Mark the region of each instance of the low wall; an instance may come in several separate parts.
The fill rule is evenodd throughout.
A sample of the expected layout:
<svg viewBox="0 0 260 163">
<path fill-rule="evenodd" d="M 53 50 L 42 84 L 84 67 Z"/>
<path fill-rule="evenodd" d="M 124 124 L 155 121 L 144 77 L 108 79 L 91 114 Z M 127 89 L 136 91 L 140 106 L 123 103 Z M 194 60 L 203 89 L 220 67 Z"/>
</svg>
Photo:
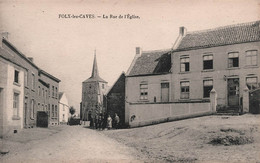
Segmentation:
<svg viewBox="0 0 260 163">
<path fill-rule="evenodd" d="M 129 126 L 131 127 L 135 127 L 148 125 L 175 120 L 180 119 L 205 115 L 207 115 L 211 114 L 215 112 L 212 108 L 212 104 L 209 102 L 173 102 L 169 103 L 140 103 L 132 104 L 128 105 L 129 109 Z"/>
</svg>

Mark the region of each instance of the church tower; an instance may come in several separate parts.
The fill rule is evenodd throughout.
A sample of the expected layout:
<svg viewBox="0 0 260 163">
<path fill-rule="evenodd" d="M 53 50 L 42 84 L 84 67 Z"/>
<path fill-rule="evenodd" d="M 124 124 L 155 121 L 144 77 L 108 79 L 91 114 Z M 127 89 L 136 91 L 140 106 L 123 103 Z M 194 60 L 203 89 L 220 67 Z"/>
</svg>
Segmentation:
<svg viewBox="0 0 260 163">
<path fill-rule="evenodd" d="M 103 101 L 103 97 L 107 89 L 107 82 L 100 77 L 99 74 L 98 69 L 96 56 L 96 52 L 95 52 L 93 64 L 92 73 L 91 77 L 86 80 L 82 83 L 82 94 L 81 113 L 81 119 L 84 120 L 89 120 L 91 115 L 93 119 L 96 115 L 98 115 L 104 113 L 105 109 Z"/>
</svg>

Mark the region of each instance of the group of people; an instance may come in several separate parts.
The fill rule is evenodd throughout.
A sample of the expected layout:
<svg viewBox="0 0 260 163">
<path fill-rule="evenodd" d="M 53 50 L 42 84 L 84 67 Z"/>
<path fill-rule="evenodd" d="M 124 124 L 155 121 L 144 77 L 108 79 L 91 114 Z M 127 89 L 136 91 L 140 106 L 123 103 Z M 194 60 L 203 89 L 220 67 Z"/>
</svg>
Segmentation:
<svg viewBox="0 0 260 163">
<path fill-rule="evenodd" d="M 114 117 L 113 119 L 110 115 L 106 116 L 102 114 L 95 116 L 95 118 L 90 117 L 90 127 L 94 129 L 103 130 L 107 128 L 108 129 L 113 129 L 111 128 L 119 129 L 120 127 L 120 119 L 116 112 Z"/>
</svg>

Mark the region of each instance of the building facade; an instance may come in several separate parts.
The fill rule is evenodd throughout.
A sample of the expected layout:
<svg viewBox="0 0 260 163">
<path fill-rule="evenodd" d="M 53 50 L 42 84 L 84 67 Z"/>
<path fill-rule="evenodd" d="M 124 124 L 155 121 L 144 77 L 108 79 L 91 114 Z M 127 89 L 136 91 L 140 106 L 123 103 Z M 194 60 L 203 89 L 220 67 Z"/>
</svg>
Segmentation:
<svg viewBox="0 0 260 163">
<path fill-rule="evenodd" d="M 67 124 L 69 116 L 69 105 L 68 100 L 65 93 L 64 92 L 60 92 L 59 95 L 59 120 L 60 124 Z"/>
<path fill-rule="evenodd" d="M 24 75 L 27 70 L 18 62 L 17 62 L 9 55 L 7 55 L 7 51 L 6 51 L 2 48 L 0 48 L 0 137 L 3 137 L 19 131 L 23 128 L 23 124 L 24 96 L 24 81 L 25 77 Z"/>
<path fill-rule="evenodd" d="M 218 94 L 217 100 L 219 105 L 223 105 L 229 107 L 238 107 L 242 105 L 242 98 L 243 90 L 248 88 L 250 90 L 259 87 L 260 68 L 259 67 L 260 60 L 259 56 L 260 44 L 260 21 L 247 23 L 223 27 L 207 30 L 191 32 L 187 32 L 184 27 L 184 34 L 182 34 L 182 38 L 177 48 L 172 53 L 172 80 L 174 84 L 172 91 L 174 100 L 209 99 L 209 94 L 211 89 L 214 88 Z M 248 112 L 248 109 L 243 111 Z"/>
<path fill-rule="evenodd" d="M 123 72 L 119 77 L 111 88 L 108 92 L 105 99 L 108 101 L 106 101 L 107 107 L 107 114 L 114 118 L 116 112 L 120 119 L 120 127 L 125 127 L 125 73 Z"/>
<path fill-rule="evenodd" d="M 142 52 L 139 47 L 136 50 L 136 55 L 126 75 L 126 90 L 125 113 L 125 120 L 128 125 L 133 126 L 137 126 L 144 125 L 198 115 L 212 114 L 217 107 L 242 109 L 243 99 L 243 92 L 259 87 L 260 67 L 259 69 L 260 27 L 260 21 L 228 26 L 207 30 L 191 32 L 187 32 L 186 27 L 180 27 L 179 31 L 179 35 L 172 49 L 157 51 L 146 51 Z M 243 112 L 249 112 L 248 107 L 244 107 Z M 213 109 L 212 105 L 217 105 Z"/>
<path fill-rule="evenodd" d="M 100 77 L 99 75 L 96 57 L 96 55 L 95 54 L 94 59 L 92 73 L 91 77 L 86 80 L 82 83 L 82 93 L 81 112 L 81 116 L 80 117 L 84 120 L 88 120 L 91 118 L 89 117 L 95 118 L 96 116 L 105 112 L 104 102 L 104 98 L 103 98 L 107 90 L 107 82 Z"/>
<path fill-rule="evenodd" d="M 41 111 L 46 110 L 46 105 L 48 110 L 53 104 L 54 112 L 56 105 L 58 111 L 58 98 L 50 96 L 51 92 L 58 92 L 58 87 L 60 80 L 53 76 L 42 70 L 33 62 L 33 58 L 26 57 L 25 55 L 18 50 L 15 46 L 10 43 L 7 39 L 3 38 L 1 42 L 2 42 L 2 47 L 6 52 L 5 54 L 9 56 L 16 62 L 23 66 L 26 70 L 24 73 L 24 87 L 23 85 L 24 92 L 23 107 L 24 105 L 23 114 L 23 120 L 22 118 L 24 128 L 36 127 L 37 111 Z M 56 119 L 50 124 L 58 124 L 58 112 L 56 117 Z M 46 92 L 49 96 L 46 96 Z M 54 85 L 54 89 L 52 89 L 53 87 Z"/>
</svg>

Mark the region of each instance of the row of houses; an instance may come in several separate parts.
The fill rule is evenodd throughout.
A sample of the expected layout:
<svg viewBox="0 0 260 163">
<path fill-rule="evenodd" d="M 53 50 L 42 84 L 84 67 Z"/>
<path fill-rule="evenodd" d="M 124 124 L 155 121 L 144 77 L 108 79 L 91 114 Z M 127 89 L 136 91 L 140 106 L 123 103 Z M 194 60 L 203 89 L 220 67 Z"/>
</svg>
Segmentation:
<svg viewBox="0 0 260 163">
<path fill-rule="evenodd" d="M 136 54 L 126 74 L 122 73 L 111 89 L 104 94 L 97 93 L 94 97 L 102 96 L 106 100 L 103 104 L 104 111 L 110 114 L 118 113 L 123 120 L 123 125 L 133 127 L 147 125 L 181 118 L 211 114 L 217 110 L 215 108 L 227 110 L 233 109 L 244 113 L 249 112 L 248 99 L 248 91 L 256 89 L 260 87 L 259 81 L 260 75 L 260 60 L 259 56 L 260 46 L 260 21 L 245 23 L 205 30 L 188 32 L 185 27 L 179 27 L 179 35 L 173 46 L 165 50 L 144 51 L 139 47 L 136 48 Z M 87 114 L 91 111 L 83 104 L 82 109 Z M 82 95 L 89 96 L 89 94 L 83 89 Z M 88 100 L 82 99 L 82 103 L 88 103 Z M 96 108 L 94 104 L 92 110 Z"/>
<path fill-rule="evenodd" d="M 27 57 L 8 41 L 8 33 L 3 33 L 1 38 L 0 59 L 0 136 L 17 132 L 23 128 L 31 128 L 37 126 L 37 112 L 42 111 L 47 113 L 49 125 L 57 125 L 63 121 L 67 121 L 68 113 L 68 103 L 65 94 L 59 92 L 59 86 L 60 80 L 54 76 L 43 70 L 34 63 L 32 58 Z M 64 106 L 65 105 L 67 110 L 66 113 L 62 113 Z M 63 117 L 59 117 L 60 113 L 65 114 Z M 62 107 L 62 111 L 58 110 Z"/>
</svg>

